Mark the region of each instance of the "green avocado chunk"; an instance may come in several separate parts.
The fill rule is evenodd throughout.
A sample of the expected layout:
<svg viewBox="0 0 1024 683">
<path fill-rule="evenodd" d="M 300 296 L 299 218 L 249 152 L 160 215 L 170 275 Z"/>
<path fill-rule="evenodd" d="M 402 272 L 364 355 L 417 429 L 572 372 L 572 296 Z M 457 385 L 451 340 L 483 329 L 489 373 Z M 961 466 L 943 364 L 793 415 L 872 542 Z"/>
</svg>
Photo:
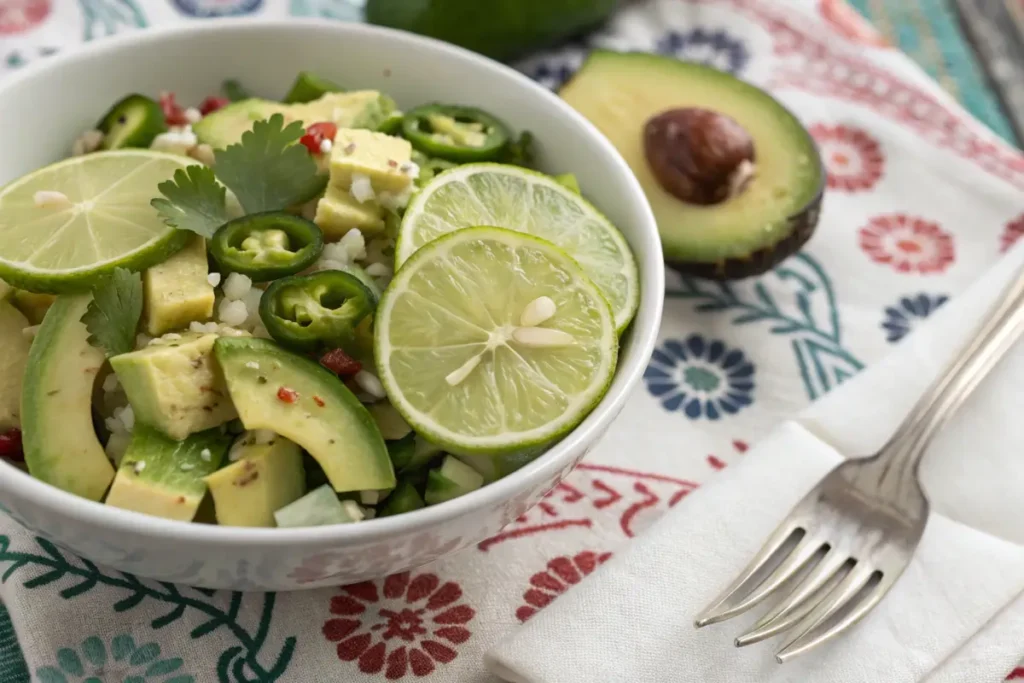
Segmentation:
<svg viewBox="0 0 1024 683">
<path fill-rule="evenodd" d="M 288 528 L 329 525 L 362 521 L 365 517 L 365 512 L 356 502 L 349 500 L 341 501 L 328 484 L 314 490 L 292 503 L 276 511 L 274 517 L 279 527 Z"/>
<path fill-rule="evenodd" d="M 138 420 L 157 428 L 171 439 L 182 440 L 191 434 L 218 426 L 235 418 L 237 414 L 228 396 L 220 370 L 214 361 L 212 351 L 217 335 L 188 332 L 181 335 L 178 339 L 150 345 L 143 349 L 113 357 L 111 364 L 121 383 Z"/>
<path fill-rule="evenodd" d="M 199 141 L 219 150 L 239 141 L 245 132 L 251 130 L 255 121 L 267 119 L 278 112 L 283 116 L 286 124 L 300 120 L 306 127 L 319 122 L 334 122 L 338 128 L 365 128 L 374 130 L 395 111 L 395 102 L 378 91 L 366 90 L 341 93 L 328 93 L 317 99 L 309 102 L 289 104 L 254 98 L 236 102 L 208 115 L 192 127 Z"/>
<path fill-rule="evenodd" d="M 171 440 L 156 430 L 142 423 L 136 423 L 130 445 L 122 461 L 105 502 L 109 505 L 172 520 L 191 521 L 195 516 L 208 488 L 203 478 L 219 468 L 233 437 L 221 433 L 220 429 L 213 429 L 195 434 L 182 441 Z"/>
<path fill-rule="evenodd" d="M 91 295 L 60 295 L 48 311 L 30 349 L 22 388 L 21 409 L 24 454 L 27 467 L 33 476 L 58 488 L 95 501 L 101 500 L 114 476 L 114 469 L 96 435 L 92 415 L 92 397 L 96 377 L 105 360 L 104 352 L 88 344 L 88 332 L 81 319 L 92 299 Z"/>
<path fill-rule="evenodd" d="M 428 505 L 435 505 L 458 497 L 482 487 L 484 483 L 484 476 L 452 455 L 447 455 L 439 468 L 429 472 L 424 499 Z"/>
<path fill-rule="evenodd" d="M 236 443 L 232 448 L 232 458 L 237 458 L 234 462 L 207 476 L 205 480 L 215 505 L 217 523 L 226 526 L 275 527 L 274 512 L 300 498 L 305 492 L 305 476 L 301 449 L 294 443 L 279 436 L 268 443 Z"/>
<path fill-rule="evenodd" d="M 619 0 L 518 0 L 503 2 L 486 2 L 479 0 L 366 0 L 365 16 L 368 23 L 392 27 L 441 39 L 501 60 L 506 60 L 584 32 L 602 23 L 620 4 Z"/>
<path fill-rule="evenodd" d="M 23 331 L 29 324 L 26 318 L 8 301 L 0 300 L 0 376 L 0 432 L 20 425 L 22 383 L 30 351 L 30 343 Z"/>
<path fill-rule="evenodd" d="M 218 339 L 214 347 L 215 356 L 223 372 L 233 402 L 247 430 L 266 429 L 281 435 L 300 445 L 320 464 L 334 489 L 339 492 L 392 488 L 395 484 L 395 474 L 379 429 L 367 410 L 337 377 L 313 361 L 285 350 L 265 339 L 237 337 Z"/>
</svg>

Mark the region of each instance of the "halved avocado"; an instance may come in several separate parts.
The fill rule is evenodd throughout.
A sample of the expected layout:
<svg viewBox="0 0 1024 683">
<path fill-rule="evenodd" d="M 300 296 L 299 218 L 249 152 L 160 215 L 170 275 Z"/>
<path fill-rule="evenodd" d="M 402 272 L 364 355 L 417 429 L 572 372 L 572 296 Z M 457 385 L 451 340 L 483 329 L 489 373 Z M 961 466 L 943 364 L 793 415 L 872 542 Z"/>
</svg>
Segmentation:
<svg viewBox="0 0 1024 683">
<path fill-rule="evenodd" d="M 719 70 L 658 55 L 595 51 L 559 94 L 599 128 L 619 150 L 643 186 L 656 216 L 668 265 L 682 272 L 712 279 L 737 279 L 765 272 L 796 251 L 811 237 L 817 224 L 826 176 L 815 143 L 796 117 L 767 93 Z"/>
</svg>

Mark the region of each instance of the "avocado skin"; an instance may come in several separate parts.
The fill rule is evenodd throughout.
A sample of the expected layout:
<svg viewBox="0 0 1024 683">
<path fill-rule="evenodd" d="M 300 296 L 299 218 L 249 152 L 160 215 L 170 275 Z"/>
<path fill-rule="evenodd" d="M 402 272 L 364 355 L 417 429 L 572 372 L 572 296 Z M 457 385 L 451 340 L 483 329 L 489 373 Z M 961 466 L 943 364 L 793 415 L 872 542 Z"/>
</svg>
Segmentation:
<svg viewBox="0 0 1024 683">
<path fill-rule="evenodd" d="M 366 20 L 370 23 L 404 30 L 444 40 L 499 60 L 508 60 L 530 51 L 582 33 L 601 24 L 620 5 L 620 0 L 368 0 L 365 9 Z"/>
<path fill-rule="evenodd" d="M 815 233 L 819 220 L 824 193 L 824 171 L 821 176 L 822 181 L 814 198 L 799 212 L 789 217 L 789 230 L 783 239 L 770 246 L 755 251 L 743 258 L 730 258 L 716 263 L 677 261 L 666 255 L 666 265 L 681 274 L 717 281 L 738 280 L 764 274 L 801 249 Z"/>
</svg>

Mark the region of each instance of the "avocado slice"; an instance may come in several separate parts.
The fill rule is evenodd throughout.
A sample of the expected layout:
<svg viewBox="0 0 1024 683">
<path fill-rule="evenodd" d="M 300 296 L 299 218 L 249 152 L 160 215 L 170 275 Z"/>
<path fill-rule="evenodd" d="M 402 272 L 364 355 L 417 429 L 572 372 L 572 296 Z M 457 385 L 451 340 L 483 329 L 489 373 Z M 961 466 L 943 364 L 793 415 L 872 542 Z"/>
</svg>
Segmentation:
<svg viewBox="0 0 1024 683">
<path fill-rule="evenodd" d="M 232 437 L 221 433 L 220 429 L 212 429 L 192 435 L 181 442 L 169 439 L 157 430 L 142 423 L 136 423 L 131 443 L 122 461 L 105 502 L 109 505 L 174 520 L 191 521 L 197 513 L 208 487 L 203 478 L 218 468 L 231 443 Z"/>
<path fill-rule="evenodd" d="M 767 93 L 730 75 L 706 66 L 651 54 L 595 51 L 561 92 L 562 98 L 597 126 L 619 150 L 643 186 L 656 217 L 667 263 L 682 272 L 715 279 L 735 279 L 764 272 L 799 249 L 813 235 L 820 212 L 825 176 L 816 146 L 797 118 Z"/>
<path fill-rule="evenodd" d="M 205 480 L 215 505 L 217 523 L 228 526 L 275 527 L 274 512 L 300 498 L 305 492 L 305 476 L 301 449 L 294 443 L 279 436 L 267 444 L 245 443 L 238 450 L 239 458 L 229 465 L 206 476 Z"/>
<path fill-rule="evenodd" d="M 583 33 L 601 24 L 620 4 L 620 0 L 516 0 L 505 2 L 486 2 L 479 0 L 366 0 L 365 17 L 368 23 L 392 27 L 437 38 L 481 53 L 498 60 L 505 60 Z"/>
<path fill-rule="evenodd" d="M 25 461 L 30 473 L 35 477 L 61 489 L 95 501 L 101 500 L 114 476 L 114 469 L 97 437 L 92 418 L 93 387 L 98 373 L 105 361 L 104 352 L 88 344 L 88 332 L 81 319 L 92 299 L 91 294 L 59 296 L 48 311 L 29 351 L 21 396 L 21 413 Z"/>
<path fill-rule="evenodd" d="M 313 361 L 285 350 L 265 339 L 239 337 L 219 338 L 214 346 L 215 356 L 223 372 L 232 399 L 246 430 L 266 429 L 273 431 L 299 444 L 320 464 L 334 489 L 339 492 L 394 488 L 395 474 L 379 429 L 367 410 L 337 377 Z"/>
<path fill-rule="evenodd" d="M 288 528 L 329 525 L 362 521 L 365 517 L 365 512 L 356 502 L 349 500 L 340 500 L 330 485 L 324 485 L 310 492 L 301 498 L 275 512 L 274 517 L 278 527 Z"/>
<path fill-rule="evenodd" d="M 393 100 L 378 91 L 367 90 L 339 93 L 328 93 L 310 102 L 290 104 L 254 98 L 236 102 L 208 115 L 192 127 L 199 142 L 208 144 L 217 149 L 226 147 L 239 141 L 244 132 L 251 130 L 255 121 L 267 119 L 278 112 L 284 117 L 286 125 L 294 121 L 301 121 L 306 126 L 319 122 L 333 122 L 340 128 L 363 128 L 376 129 L 396 108 Z"/>
<path fill-rule="evenodd" d="M 20 426 L 22 383 L 30 351 L 30 343 L 23 331 L 29 324 L 26 318 L 7 301 L 0 300 L 0 347 L 3 351 L 0 355 L 0 431 L 5 431 L 11 428 Z"/>
<path fill-rule="evenodd" d="M 157 428 L 172 440 L 183 440 L 191 434 L 218 426 L 237 417 L 219 368 L 214 361 L 212 351 L 217 334 L 182 333 L 179 339 L 150 345 L 143 349 L 113 357 L 110 362 L 120 381 L 138 420 Z"/>
</svg>

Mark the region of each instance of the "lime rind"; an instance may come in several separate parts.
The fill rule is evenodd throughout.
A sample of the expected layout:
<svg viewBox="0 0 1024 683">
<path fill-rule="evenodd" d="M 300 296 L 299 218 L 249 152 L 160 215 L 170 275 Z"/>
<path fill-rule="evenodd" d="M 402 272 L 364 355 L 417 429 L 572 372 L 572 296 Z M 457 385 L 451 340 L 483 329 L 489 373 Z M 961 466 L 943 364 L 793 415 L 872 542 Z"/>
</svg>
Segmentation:
<svg viewBox="0 0 1024 683">
<path fill-rule="evenodd" d="M 583 421 L 604 396 L 613 379 L 618 357 L 618 342 L 613 312 L 604 295 L 571 256 L 550 242 L 529 234 L 497 227 L 470 227 L 448 233 L 415 252 L 405 263 L 381 298 L 375 317 L 375 355 L 378 373 L 388 396 L 393 405 L 417 433 L 451 453 L 462 455 L 500 455 L 544 447 L 563 437 Z M 594 369 L 591 379 L 583 389 L 574 393 L 568 406 L 535 428 L 523 431 L 504 429 L 491 436 L 476 436 L 455 431 L 437 422 L 412 404 L 392 370 L 391 316 L 400 297 L 410 291 L 406 286 L 418 271 L 444 258 L 457 246 L 474 241 L 494 241 L 514 247 L 528 246 L 541 252 L 561 269 L 572 274 L 572 284 L 588 297 L 600 317 L 602 334 L 596 342 L 601 351 L 599 367 Z M 430 306 L 429 300 L 422 296 L 424 308 Z M 494 263 L 485 266 L 493 274 Z"/>
<path fill-rule="evenodd" d="M 633 319 L 639 306 L 640 290 L 638 267 L 628 243 L 620 231 L 586 199 L 571 191 L 548 175 L 522 167 L 491 163 L 477 163 L 462 165 L 441 173 L 414 195 L 404 215 L 396 242 L 395 265 L 397 271 L 416 251 L 432 241 L 417 239 L 415 233 L 420 229 L 426 204 L 438 190 L 454 182 L 463 182 L 474 176 L 487 173 L 499 174 L 525 182 L 533 188 L 540 187 L 562 198 L 568 206 L 579 207 L 581 219 L 600 229 L 601 235 L 613 245 L 620 265 L 617 271 L 608 270 L 609 259 L 588 259 L 588 253 L 596 253 L 594 245 L 587 245 L 587 236 L 577 232 L 547 230 L 551 217 L 528 216 L 529 226 L 524 230 L 521 221 L 503 221 L 493 215 L 494 205 L 478 204 L 485 219 L 469 225 L 457 225 L 455 230 L 476 225 L 492 225 L 546 239 L 571 254 L 597 284 L 611 304 L 614 311 L 617 331 L 620 335 Z M 514 210 L 521 206 L 513 202 L 506 202 L 505 206 Z"/>
<path fill-rule="evenodd" d="M 141 270 L 161 262 L 184 247 L 191 234 L 165 225 L 148 202 L 159 193 L 156 187 L 162 177 L 154 179 L 152 191 L 127 186 L 125 194 L 113 196 L 122 200 L 91 206 L 93 196 L 100 196 L 154 163 L 168 168 L 167 179 L 175 169 L 197 163 L 188 157 L 147 150 L 116 150 L 69 158 L 34 171 L 0 188 L 0 277 L 13 286 L 31 291 L 59 294 L 87 289 L 116 267 Z M 90 205 L 85 216 L 76 209 L 59 209 L 49 216 L 35 216 L 27 221 L 3 220 L 14 211 L 34 211 L 34 192 L 43 189 L 64 193 Z M 44 251 L 89 250 L 94 254 L 92 262 L 68 267 L 38 266 L 28 262 Z M 105 186 L 97 185 L 97 178 L 89 176 L 88 164 L 125 162 L 127 172 Z M 86 233 L 92 238 L 83 244 L 69 244 L 64 229 L 74 223 L 78 235 Z M 51 229 L 42 244 L 33 244 L 32 227 L 49 224 Z M 116 244 L 132 233 L 152 236 L 125 249 Z M 33 248 L 32 254 L 22 258 L 11 258 L 15 245 Z M 141 215 L 145 215 L 145 224 L 134 222 Z M 8 248 L 3 246 L 8 240 L 15 240 Z"/>
</svg>

